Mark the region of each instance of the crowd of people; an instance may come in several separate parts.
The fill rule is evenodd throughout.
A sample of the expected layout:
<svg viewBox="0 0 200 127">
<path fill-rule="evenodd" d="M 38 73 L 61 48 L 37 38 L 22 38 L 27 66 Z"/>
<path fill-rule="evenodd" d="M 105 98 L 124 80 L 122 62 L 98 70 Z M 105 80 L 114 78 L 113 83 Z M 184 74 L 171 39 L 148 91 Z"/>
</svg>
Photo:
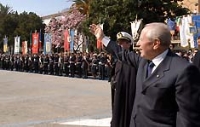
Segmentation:
<svg viewBox="0 0 200 127">
<path fill-rule="evenodd" d="M 64 52 L 66 53 L 61 53 L 45 54 L 47 55 L 41 54 L 28 54 L 24 55 L 20 54 L 12 54 L 14 55 L 0 53 L 0 69 L 13 71 L 26 72 L 34 73 L 45 74 L 60 76 L 72 77 L 83 78 L 88 78 L 88 76 L 93 77 L 91 78 L 97 79 L 104 80 L 109 78 L 111 70 L 112 70 L 112 60 L 111 55 L 104 52 L 98 53 L 100 54 L 94 53 L 84 53 L 80 52 L 76 53 L 72 53 Z"/>
</svg>

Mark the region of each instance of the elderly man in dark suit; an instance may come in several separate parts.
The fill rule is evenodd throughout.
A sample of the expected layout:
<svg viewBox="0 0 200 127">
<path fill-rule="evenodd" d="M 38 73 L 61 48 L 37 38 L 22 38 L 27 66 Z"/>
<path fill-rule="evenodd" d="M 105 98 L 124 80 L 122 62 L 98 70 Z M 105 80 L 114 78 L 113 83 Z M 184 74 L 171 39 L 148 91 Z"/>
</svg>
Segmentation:
<svg viewBox="0 0 200 127">
<path fill-rule="evenodd" d="M 142 31 L 139 40 L 136 44 L 139 46 L 140 54 L 141 58 L 137 56 L 134 52 L 127 53 L 125 56 L 128 63 L 132 63 L 137 62 L 138 66 L 138 70 L 136 80 L 136 91 L 134 104 L 131 119 L 130 127 L 200 127 L 200 73 L 196 66 L 188 62 L 184 59 L 180 57 L 173 53 L 169 48 L 171 41 L 171 37 L 170 32 L 166 24 L 162 23 L 150 23 L 145 26 Z M 116 44 L 112 42 L 109 38 L 104 35 L 102 29 L 98 25 L 92 24 L 90 27 L 91 32 L 99 39 L 103 42 L 103 44 L 107 47 L 109 51 L 117 52 Z"/>
</svg>

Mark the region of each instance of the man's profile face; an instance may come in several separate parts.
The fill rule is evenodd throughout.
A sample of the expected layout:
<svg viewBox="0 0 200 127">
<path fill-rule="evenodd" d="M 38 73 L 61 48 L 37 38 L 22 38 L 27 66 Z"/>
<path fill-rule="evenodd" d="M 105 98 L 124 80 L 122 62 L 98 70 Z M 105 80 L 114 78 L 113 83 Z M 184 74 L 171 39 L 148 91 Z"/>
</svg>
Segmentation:
<svg viewBox="0 0 200 127">
<path fill-rule="evenodd" d="M 154 53 L 153 46 L 154 46 L 152 41 L 150 41 L 146 35 L 147 30 L 146 32 L 146 30 L 143 30 L 141 34 L 138 42 L 137 43 L 138 47 L 139 45 L 139 49 L 141 57 L 143 57 L 143 58 L 151 60 L 153 56 L 153 51 Z"/>
</svg>

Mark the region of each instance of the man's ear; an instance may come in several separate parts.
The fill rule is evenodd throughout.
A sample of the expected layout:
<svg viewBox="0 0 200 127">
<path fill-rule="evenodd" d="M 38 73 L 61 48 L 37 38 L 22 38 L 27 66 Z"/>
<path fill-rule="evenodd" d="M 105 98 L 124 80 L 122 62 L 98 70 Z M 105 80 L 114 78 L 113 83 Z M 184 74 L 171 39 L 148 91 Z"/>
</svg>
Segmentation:
<svg viewBox="0 0 200 127">
<path fill-rule="evenodd" d="M 153 49 L 158 49 L 160 46 L 160 39 L 155 39 L 153 43 Z"/>
</svg>

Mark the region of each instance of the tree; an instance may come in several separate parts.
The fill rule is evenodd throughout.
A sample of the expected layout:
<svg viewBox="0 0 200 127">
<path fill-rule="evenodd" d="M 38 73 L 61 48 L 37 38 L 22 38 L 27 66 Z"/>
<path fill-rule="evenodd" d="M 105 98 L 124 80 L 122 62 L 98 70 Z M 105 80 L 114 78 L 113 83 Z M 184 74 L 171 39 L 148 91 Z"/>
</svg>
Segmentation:
<svg viewBox="0 0 200 127">
<path fill-rule="evenodd" d="M 84 29 L 88 29 L 88 26 L 92 23 L 104 23 L 104 31 L 106 35 L 109 35 L 114 41 L 116 38 L 116 33 L 120 31 L 125 31 L 131 33 L 130 22 L 136 20 L 136 16 L 139 19 L 143 18 L 143 23 L 146 24 L 152 22 L 163 22 L 168 18 L 173 18 L 177 16 L 183 15 L 188 13 L 189 10 L 181 7 L 180 2 L 183 0 L 121 0 L 123 1 L 115 0 L 93 0 L 90 4 L 90 9 L 89 16 L 84 24 Z M 88 30 L 84 30 L 88 33 L 89 36 Z"/>
<path fill-rule="evenodd" d="M 2 6 L 4 5 L 0 4 L 0 40 L 1 44 L 0 47 L 1 49 L 3 45 L 2 41 L 5 36 L 5 34 L 8 38 L 8 44 L 9 46 L 13 46 L 14 44 L 14 37 L 18 35 L 19 36 L 21 36 L 21 41 L 30 40 L 30 32 L 33 31 L 37 30 L 38 32 L 40 29 L 44 29 L 44 25 L 42 20 L 39 16 L 32 12 L 29 13 L 25 12 L 24 12 L 20 14 L 19 15 L 17 11 L 12 11 L 12 9 L 11 8 L 7 6 Z"/>
<path fill-rule="evenodd" d="M 14 26 L 15 27 L 16 22 L 13 20 L 12 21 L 13 17 L 10 15 L 13 13 L 13 9 L 12 11 L 11 7 L 7 6 L 7 5 L 5 6 L 0 3 L 0 43 L 1 47 L 3 43 L 2 41 L 6 34 L 8 37 L 8 32 L 9 34 L 10 30 L 5 28 L 8 26 L 9 26 L 9 27 L 13 25 L 12 29 L 11 27 L 12 31 Z"/>
<path fill-rule="evenodd" d="M 11 9 L 12 8 L 7 5 L 5 6 L 0 3 L 0 14 L 1 18 L 7 15 L 8 14 L 12 13 L 14 11 Z"/>
<path fill-rule="evenodd" d="M 28 12 L 25 12 L 21 13 L 18 17 L 18 22 L 19 22 L 17 27 L 14 32 L 15 36 L 18 35 L 22 36 L 21 37 L 21 40 L 30 40 L 30 32 L 35 32 L 35 29 L 38 33 L 41 29 L 42 31 L 40 32 L 44 33 L 45 24 L 43 24 L 43 22 L 41 18 L 42 17 L 40 17 L 34 13 L 32 12 L 26 13 Z"/>
<path fill-rule="evenodd" d="M 84 15 L 81 13 L 79 11 L 75 6 L 74 4 L 70 9 L 69 11 L 63 13 L 61 17 L 55 18 L 57 17 L 53 17 L 50 22 L 45 28 L 45 32 L 53 34 L 52 35 L 52 43 L 53 45 L 57 45 L 62 46 L 63 44 L 63 35 L 62 37 L 64 30 L 73 29 L 78 29 L 79 26 L 82 21 L 85 20 L 85 15 Z"/>
</svg>

